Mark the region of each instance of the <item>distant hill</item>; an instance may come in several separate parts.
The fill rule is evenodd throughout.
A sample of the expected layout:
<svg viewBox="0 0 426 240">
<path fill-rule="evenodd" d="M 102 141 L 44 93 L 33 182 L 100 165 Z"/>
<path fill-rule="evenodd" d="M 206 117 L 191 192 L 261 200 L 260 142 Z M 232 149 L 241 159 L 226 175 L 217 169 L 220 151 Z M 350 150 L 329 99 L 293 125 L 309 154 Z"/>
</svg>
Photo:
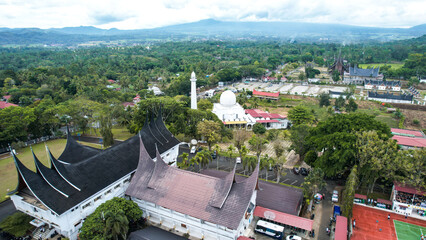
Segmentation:
<svg viewBox="0 0 426 240">
<path fill-rule="evenodd" d="M 406 39 L 418 37 L 426 34 L 426 24 L 415 26 L 411 28 L 389 28 L 365 27 L 336 24 L 305 23 L 295 22 L 230 22 L 209 19 L 196 22 L 169 26 L 152 29 L 126 30 L 112 29 L 100 29 L 92 26 L 88 26 L 57 28 L 53 28 L 45 30 L 34 28 L 0 28 L 0 45 L 11 44 L 61 44 L 70 45 L 82 43 L 90 41 L 102 41 L 106 42 L 120 40 L 145 41 L 149 39 L 159 39 L 176 40 L 192 38 L 210 38 L 221 39 L 240 38 L 279 39 L 287 41 L 295 41 L 317 42 L 317 41 L 354 43 L 364 41 L 386 41 Z"/>
</svg>

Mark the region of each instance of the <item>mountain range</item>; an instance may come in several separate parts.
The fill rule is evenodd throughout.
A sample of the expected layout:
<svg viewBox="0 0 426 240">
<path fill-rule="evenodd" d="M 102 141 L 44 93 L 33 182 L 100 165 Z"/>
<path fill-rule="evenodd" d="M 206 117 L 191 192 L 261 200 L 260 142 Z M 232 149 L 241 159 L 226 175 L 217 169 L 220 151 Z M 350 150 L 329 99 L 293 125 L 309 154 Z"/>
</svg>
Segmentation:
<svg viewBox="0 0 426 240">
<path fill-rule="evenodd" d="M 363 41 L 387 41 L 412 38 L 421 36 L 426 34 L 426 24 L 419 25 L 409 28 L 386 28 L 353 26 L 349 25 L 293 22 L 230 22 L 209 19 L 196 22 L 167 26 L 152 29 L 120 30 L 115 28 L 109 29 L 102 29 L 91 26 L 71 27 L 43 29 L 35 28 L 0 28 L 0 45 L 19 45 L 42 44 L 48 45 L 52 44 L 71 45 L 79 44 L 94 41 L 99 41 L 109 43 L 117 41 L 126 42 L 140 42 L 156 40 L 177 40 L 200 39 L 239 39 L 243 38 L 252 39 L 273 39 L 287 41 L 317 42 L 319 41 L 349 43 L 355 43 Z"/>
</svg>

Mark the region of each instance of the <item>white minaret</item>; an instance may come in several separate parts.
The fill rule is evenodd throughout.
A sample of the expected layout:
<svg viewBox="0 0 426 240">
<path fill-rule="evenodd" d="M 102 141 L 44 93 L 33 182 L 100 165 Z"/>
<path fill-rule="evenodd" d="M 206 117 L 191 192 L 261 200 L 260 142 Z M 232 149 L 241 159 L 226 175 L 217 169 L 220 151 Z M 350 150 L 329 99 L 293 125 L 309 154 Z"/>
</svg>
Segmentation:
<svg viewBox="0 0 426 240">
<path fill-rule="evenodd" d="M 191 109 L 197 109 L 197 103 L 196 86 L 196 80 L 195 72 L 192 72 L 190 82 L 191 80 Z"/>
</svg>

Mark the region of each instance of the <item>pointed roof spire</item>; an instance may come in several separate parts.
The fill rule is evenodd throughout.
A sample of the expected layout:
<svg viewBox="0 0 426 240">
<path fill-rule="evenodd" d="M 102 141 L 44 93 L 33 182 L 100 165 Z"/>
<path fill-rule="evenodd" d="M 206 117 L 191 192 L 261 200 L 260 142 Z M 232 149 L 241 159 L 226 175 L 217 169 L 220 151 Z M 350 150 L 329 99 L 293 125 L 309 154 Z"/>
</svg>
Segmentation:
<svg viewBox="0 0 426 240">
<path fill-rule="evenodd" d="M 196 79 L 196 75 L 194 71 L 191 73 L 191 79 Z"/>
</svg>

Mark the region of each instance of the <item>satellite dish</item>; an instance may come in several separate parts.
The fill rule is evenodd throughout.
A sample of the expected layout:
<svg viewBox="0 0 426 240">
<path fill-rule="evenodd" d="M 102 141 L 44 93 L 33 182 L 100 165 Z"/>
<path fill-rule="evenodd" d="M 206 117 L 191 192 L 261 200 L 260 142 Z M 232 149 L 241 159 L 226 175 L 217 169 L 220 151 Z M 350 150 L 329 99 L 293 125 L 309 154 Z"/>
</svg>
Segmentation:
<svg viewBox="0 0 426 240">
<path fill-rule="evenodd" d="M 191 142 L 192 145 L 197 145 L 197 140 L 196 139 L 192 139 Z"/>
</svg>

